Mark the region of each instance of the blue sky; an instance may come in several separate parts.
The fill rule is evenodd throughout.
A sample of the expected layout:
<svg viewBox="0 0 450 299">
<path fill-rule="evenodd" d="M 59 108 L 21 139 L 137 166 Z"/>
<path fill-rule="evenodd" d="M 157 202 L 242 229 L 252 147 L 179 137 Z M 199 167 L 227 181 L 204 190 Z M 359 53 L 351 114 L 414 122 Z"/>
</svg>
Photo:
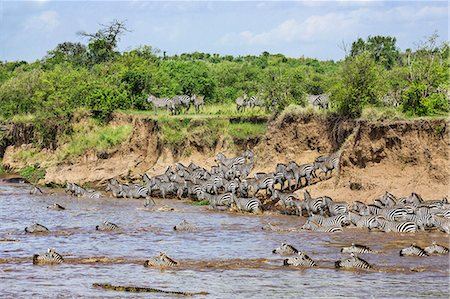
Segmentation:
<svg viewBox="0 0 450 299">
<path fill-rule="evenodd" d="M 109 23 L 112 19 L 127 20 L 128 27 L 133 30 L 123 37 L 119 45 L 120 50 L 128 50 L 141 45 L 150 45 L 166 52 L 170 55 L 196 51 L 236 55 L 259 54 L 264 51 L 283 54 L 290 57 L 309 57 L 338 60 L 344 58 L 344 52 L 340 46 L 343 42 L 349 44 L 359 37 L 365 38 L 369 35 L 388 35 L 396 37 L 398 46 L 403 50 L 407 48 L 414 48 L 419 41 L 437 31 L 442 40 L 448 40 L 449 14 L 449 1 L 245 1 L 62 1 L 10 1 L 0 0 L 0 60 L 24 60 L 31 61 L 44 57 L 47 51 L 64 41 L 87 42 L 75 33 L 81 30 L 93 33 L 99 29 L 99 23 Z"/>
</svg>

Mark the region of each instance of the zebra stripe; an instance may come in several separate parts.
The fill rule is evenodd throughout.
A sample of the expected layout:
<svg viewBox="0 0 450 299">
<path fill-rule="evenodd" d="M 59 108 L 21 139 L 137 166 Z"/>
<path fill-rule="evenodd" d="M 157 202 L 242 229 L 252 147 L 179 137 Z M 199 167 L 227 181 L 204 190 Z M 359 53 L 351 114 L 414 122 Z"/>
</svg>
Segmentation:
<svg viewBox="0 0 450 299">
<path fill-rule="evenodd" d="M 379 216 L 376 217 L 377 227 L 386 232 L 391 232 L 410 233 L 415 232 L 417 231 L 417 227 L 415 223 L 410 221 L 396 222 L 389 221 Z"/>
<path fill-rule="evenodd" d="M 274 254 L 287 255 L 291 255 L 296 254 L 299 252 L 295 247 L 289 244 L 283 243 L 278 247 L 271 252 Z"/>
<path fill-rule="evenodd" d="M 356 254 L 367 253 L 377 253 L 377 251 L 375 251 L 366 246 L 352 243 L 353 244 L 349 247 L 345 247 L 341 248 L 341 253 L 352 253 Z"/>
<path fill-rule="evenodd" d="M 448 254 L 449 252 L 449 248 L 446 247 L 438 244 L 434 240 L 431 245 L 424 248 L 424 251 L 428 254 Z"/>
<path fill-rule="evenodd" d="M 194 224 L 190 223 L 185 220 L 182 221 L 182 222 L 174 226 L 173 229 L 176 231 L 184 231 L 191 232 L 196 230 L 196 226 Z"/>
<path fill-rule="evenodd" d="M 96 230 L 102 231 L 106 231 L 117 230 L 119 228 L 116 224 L 106 221 L 104 221 L 101 225 L 97 225 L 96 228 Z"/>
<path fill-rule="evenodd" d="M 52 248 L 49 248 L 47 253 L 43 254 L 37 254 L 33 255 L 33 264 L 60 264 L 64 262 L 64 261 L 63 257 Z"/>
<path fill-rule="evenodd" d="M 24 231 L 27 233 L 42 233 L 49 232 L 48 228 L 38 223 L 36 223 L 30 226 L 25 228 Z"/>
<path fill-rule="evenodd" d="M 404 248 L 400 250 L 400 256 L 428 256 L 428 254 L 424 249 L 420 247 L 415 244 L 412 244 L 408 247 Z"/>
<path fill-rule="evenodd" d="M 317 266 L 316 262 L 309 257 L 305 252 L 298 252 L 296 256 L 290 257 L 284 260 L 283 263 L 284 266 L 288 266 L 307 267 L 313 267 Z"/>
<path fill-rule="evenodd" d="M 172 267 L 178 265 L 179 263 L 168 256 L 163 252 L 160 252 L 160 255 L 156 257 L 150 258 L 151 259 L 145 261 L 144 266 L 145 267 Z"/>
<path fill-rule="evenodd" d="M 335 267 L 337 268 L 350 269 L 372 269 L 373 267 L 366 261 L 356 256 L 355 254 L 351 253 L 351 257 L 346 259 L 342 259 L 338 261 L 335 262 Z"/>
<path fill-rule="evenodd" d="M 233 209 L 243 212 L 257 213 L 261 213 L 262 211 L 262 205 L 259 199 L 253 198 L 235 198 L 233 203 L 232 206 Z"/>
</svg>

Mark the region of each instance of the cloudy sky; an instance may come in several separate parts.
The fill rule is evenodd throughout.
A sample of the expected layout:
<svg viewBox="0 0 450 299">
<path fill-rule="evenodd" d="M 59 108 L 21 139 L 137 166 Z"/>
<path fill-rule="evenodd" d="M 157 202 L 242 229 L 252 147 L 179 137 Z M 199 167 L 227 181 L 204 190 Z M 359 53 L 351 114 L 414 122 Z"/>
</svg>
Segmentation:
<svg viewBox="0 0 450 299">
<path fill-rule="evenodd" d="M 112 19 L 127 20 L 126 24 L 132 30 L 123 37 L 119 45 L 121 50 L 128 50 L 141 45 L 150 45 L 165 51 L 170 55 L 196 51 L 236 55 L 259 54 L 264 51 L 283 54 L 290 57 L 298 57 L 302 56 L 337 60 L 343 58 L 342 43 L 349 44 L 359 37 L 365 38 L 369 35 L 388 35 L 396 37 L 398 46 L 402 49 L 414 48 L 417 43 L 437 31 L 442 40 L 448 40 L 449 12 L 449 1 L 244 1 L 76 1 L 16 1 L 0 0 L 0 60 L 24 60 L 31 61 L 41 58 L 58 44 L 65 41 L 87 42 L 75 33 L 81 30 L 93 33 L 99 29 L 99 23 L 108 24 Z"/>
</svg>

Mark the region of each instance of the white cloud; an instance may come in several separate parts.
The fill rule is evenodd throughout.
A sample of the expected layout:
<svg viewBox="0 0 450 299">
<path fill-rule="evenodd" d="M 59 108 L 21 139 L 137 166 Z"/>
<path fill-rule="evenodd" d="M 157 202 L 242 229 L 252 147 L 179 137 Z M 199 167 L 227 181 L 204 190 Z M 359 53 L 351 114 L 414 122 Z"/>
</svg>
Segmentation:
<svg viewBox="0 0 450 299">
<path fill-rule="evenodd" d="M 238 42 L 252 45 L 259 44 L 265 45 L 280 42 L 307 41 L 310 40 L 322 40 L 337 33 L 341 33 L 350 30 L 356 24 L 356 20 L 343 14 L 330 13 L 323 15 L 313 15 L 303 20 L 289 19 L 281 23 L 272 29 L 266 32 L 256 33 L 249 31 L 244 31 L 237 34 L 228 34 L 222 37 L 221 42 L 227 44 Z"/>
<path fill-rule="evenodd" d="M 58 27 L 60 23 L 59 20 L 58 14 L 54 11 L 45 11 L 40 14 L 36 16 L 34 16 L 28 19 L 25 23 L 25 30 L 42 30 L 48 33 L 51 32 Z"/>
<path fill-rule="evenodd" d="M 244 31 L 237 33 L 229 33 L 223 36 L 220 40 L 221 43 L 227 45 L 239 44 L 254 45 L 275 45 L 279 43 L 302 42 L 314 42 L 334 40 L 338 40 L 346 38 L 352 38 L 356 35 L 363 34 L 377 34 L 384 29 L 389 28 L 393 29 L 403 24 L 407 24 L 440 18 L 448 18 L 448 12 L 446 7 L 438 6 L 426 6 L 419 8 L 412 6 L 402 6 L 393 8 L 361 8 L 343 11 L 312 15 L 304 19 L 291 18 L 286 20 L 269 30 L 261 32 Z"/>
</svg>

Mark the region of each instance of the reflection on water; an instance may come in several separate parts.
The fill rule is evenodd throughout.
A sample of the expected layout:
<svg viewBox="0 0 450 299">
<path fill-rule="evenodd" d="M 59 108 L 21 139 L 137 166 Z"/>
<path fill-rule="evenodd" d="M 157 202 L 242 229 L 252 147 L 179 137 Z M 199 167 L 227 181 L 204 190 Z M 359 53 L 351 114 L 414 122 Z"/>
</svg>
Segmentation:
<svg viewBox="0 0 450 299">
<path fill-rule="evenodd" d="M 143 293 L 119 293 L 92 287 L 92 283 L 106 283 L 147 287 L 176 291 L 191 292 L 208 291 L 208 295 L 195 298 L 242 298 L 359 297 L 410 297 L 447 298 L 449 291 L 449 256 L 413 257 L 399 257 L 399 249 L 413 243 L 423 247 L 433 240 L 448 246 L 449 237 L 439 232 L 410 234 L 379 233 L 353 229 L 334 234 L 300 232 L 295 230 L 305 221 L 302 217 L 268 214 L 261 216 L 240 215 L 221 212 L 212 212 L 203 207 L 197 207 L 175 200 L 163 200 L 156 202 L 176 208 L 176 212 L 159 212 L 142 209 L 143 200 L 119 200 L 108 198 L 94 200 L 70 197 L 61 192 L 52 196 L 28 196 L 29 185 L 11 185 L 1 184 L 0 192 L 0 288 L 4 297 L 11 297 L 16 294 L 25 297 L 85 297 L 96 298 L 139 297 L 154 298 L 169 297 L 174 295 Z M 353 243 L 365 244 L 381 253 L 374 255 L 363 255 L 364 259 L 375 265 L 375 271 L 338 271 L 333 268 L 334 262 L 342 257 L 339 251 L 341 246 Z M 308 253 L 320 266 L 316 269 L 300 269 L 281 267 L 283 257 L 270 253 L 283 242 L 287 242 Z M 64 256 L 67 263 L 55 266 L 33 266 L 31 258 L 33 254 L 45 252 L 48 247 L 53 247 Z M 177 268 L 164 270 L 143 267 L 144 260 L 157 255 L 162 250 L 182 264 Z M 184 219 L 193 222 L 199 229 L 194 232 L 175 232 L 172 227 Z M 24 228 L 36 222 L 45 225 L 51 233 L 36 235 L 24 233 Z M 113 222 L 120 226 L 120 231 L 104 232 L 95 231 L 95 226 L 106 220 Z M 63 211 L 47 210 L 47 206 L 56 202 L 67 208 Z M 279 231 L 264 231 L 260 228 L 267 222 L 274 224 Z"/>
</svg>

